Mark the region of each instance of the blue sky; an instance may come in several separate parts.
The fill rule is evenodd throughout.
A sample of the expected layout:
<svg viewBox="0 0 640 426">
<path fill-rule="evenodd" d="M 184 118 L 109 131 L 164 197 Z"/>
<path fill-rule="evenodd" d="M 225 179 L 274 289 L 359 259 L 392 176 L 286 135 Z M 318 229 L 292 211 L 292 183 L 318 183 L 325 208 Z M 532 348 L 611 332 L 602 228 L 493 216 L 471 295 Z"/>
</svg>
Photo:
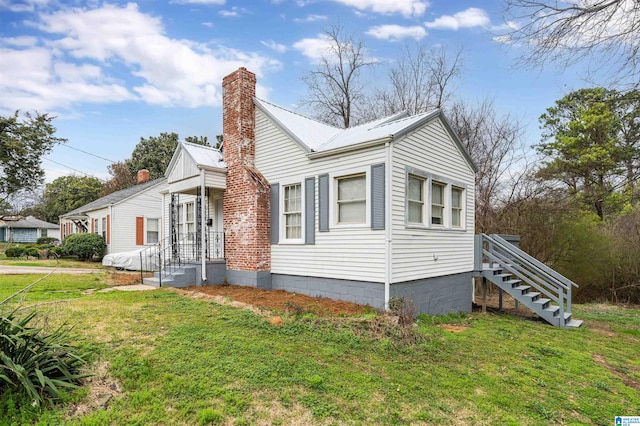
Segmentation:
<svg viewBox="0 0 640 426">
<path fill-rule="evenodd" d="M 382 69 L 399 57 L 406 41 L 453 49 L 464 47 L 464 72 L 455 89 L 455 97 L 473 102 L 492 97 L 499 112 L 515 114 L 528 127 L 525 135 L 528 146 L 539 141 L 537 117 L 567 92 L 587 85 L 571 70 L 548 69 L 535 71 L 512 68 L 521 47 L 502 43 L 495 37 L 508 25 L 501 20 L 502 1 L 388 0 L 188 0 L 121 2 L 37 0 L 0 0 L 0 114 L 6 115 L 18 109 L 53 113 L 59 136 L 67 138 L 69 146 L 58 146 L 43 162 L 48 180 L 77 171 L 106 179 L 108 162 L 72 149 L 77 148 L 117 162 L 128 157 L 140 138 L 174 131 L 182 136 L 205 135 L 211 140 L 221 132 L 221 78 L 241 65 L 258 74 L 258 96 L 293 110 L 307 91 L 300 77 L 322 50 L 322 33 L 330 24 L 340 23 L 346 30 L 363 39 L 370 55 L 380 61 Z"/>
</svg>

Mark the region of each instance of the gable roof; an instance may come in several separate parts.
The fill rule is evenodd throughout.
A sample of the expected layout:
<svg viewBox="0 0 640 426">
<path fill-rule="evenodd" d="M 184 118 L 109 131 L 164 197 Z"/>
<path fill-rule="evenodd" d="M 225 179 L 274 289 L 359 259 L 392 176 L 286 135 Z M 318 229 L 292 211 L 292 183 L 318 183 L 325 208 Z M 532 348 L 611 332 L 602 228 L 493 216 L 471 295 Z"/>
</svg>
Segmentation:
<svg viewBox="0 0 640 426">
<path fill-rule="evenodd" d="M 64 214 L 60 217 L 82 214 L 112 205 L 118 203 L 166 181 L 166 178 L 161 178 L 129 187 L 119 191 L 114 192 L 82 206 Z"/>
<path fill-rule="evenodd" d="M 395 140 L 435 119 L 439 119 L 443 126 L 475 173 L 477 168 L 464 146 L 444 116 L 441 109 L 435 109 L 431 111 L 411 116 L 405 111 L 386 117 L 356 126 L 344 129 L 338 128 L 328 125 L 260 99 L 254 98 L 255 105 L 263 112 L 289 136 L 297 142 L 306 150 L 309 157 L 316 157 L 328 155 L 335 151 L 343 151 L 384 142 Z"/>
<path fill-rule="evenodd" d="M 8 218 L 0 218 L 0 228 L 35 228 L 58 229 L 59 225 L 47 222 L 36 218 L 32 216 L 26 216 L 28 217 L 20 218 L 17 220 L 8 220 Z"/>
<path fill-rule="evenodd" d="M 165 177 L 172 170 L 178 160 L 179 154 L 183 149 L 193 162 L 198 168 L 205 168 L 226 169 L 226 165 L 223 158 L 222 153 L 218 149 L 208 146 L 190 143 L 188 142 L 179 142 L 177 147 L 165 171 Z"/>
</svg>

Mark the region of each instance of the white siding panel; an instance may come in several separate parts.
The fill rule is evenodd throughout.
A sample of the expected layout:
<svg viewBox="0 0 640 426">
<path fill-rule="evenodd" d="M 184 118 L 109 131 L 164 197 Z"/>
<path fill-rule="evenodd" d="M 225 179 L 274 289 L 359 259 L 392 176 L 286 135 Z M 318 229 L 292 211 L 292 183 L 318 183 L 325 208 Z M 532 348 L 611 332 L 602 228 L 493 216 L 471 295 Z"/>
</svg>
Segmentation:
<svg viewBox="0 0 640 426">
<path fill-rule="evenodd" d="M 159 192 L 168 187 L 165 185 L 158 185 L 133 196 L 113 206 L 111 216 L 111 243 L 110 252 L 115 253 L 135 250 L 143 247 L 136 245 L 136 217 L 155 218 L 161 218 L 162 214 L 162 194 Z M 162 234 L 159 239 L 163 238 Z"/>
<path fill-rule="evenodd" d="M 205 185 L 210 188 L 222 188 L 222 189 L 226 188 L 226 172 L 205 171 Z"/>
<path fill-rule="evenodd" d="M 393 159 L 393 197 L 392 201 L 393 243 L 393 281 L 398 282 L 473 271 L 474 231 L 474 173 L 457 147 L 439 121 L 435 120 L 424 127 L 408 135 L 394 144 Z M 465 230 L 415 229 L 405 227 L 405 202 L 406 166 L 411 167 L 464 184 L 466 188 L 465 195 Z"/>
<path fill-rule="evenodd" d="M 384 282 L 384 231 L 373 231 L 368 227 L 331 228 L 329 232 L 316 232 L 315 245 L 285 244 L 272 245 L 271 273 L 378 282 Z M 369 175 L 371 165 L 384 162 L 384 146 L 376 148 L 310 161 L 303 148 L 290 138 L 268 119 L 261 111 L 256 110 L 256 166 L 270 183 L 294 182 L 298 181 L 303 183 L 305 177 L 316 176 L 326 173 L 337 175 L 365 169 Z M 316 180 L 316 215 L 315 228 L 318 229 L 318 185 Z"/>
</svg>

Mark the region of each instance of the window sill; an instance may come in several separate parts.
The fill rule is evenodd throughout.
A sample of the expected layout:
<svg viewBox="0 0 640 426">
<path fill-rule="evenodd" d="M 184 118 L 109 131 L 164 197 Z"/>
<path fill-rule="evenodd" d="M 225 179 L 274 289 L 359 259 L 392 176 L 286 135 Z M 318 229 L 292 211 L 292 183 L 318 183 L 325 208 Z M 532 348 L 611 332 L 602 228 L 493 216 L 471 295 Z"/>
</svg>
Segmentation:
<svg viewBox="0 0 640 426">
<path fill-rule="evenodd" d="M 345 224 L 336 224 L 332 225 L 330 229 L 339 229 L 366 228 L 370 228 L 370 225 L 366 223 L 353 223 L 351 224 L 347 223 L 343 223 Z"/>
<path fill-rule="evenodd" d="M 463 232 L 467 232 L 467 229 L 463 228 L 450 228 L 438 226 L 431 226 L 415 224 L 405 224 L 405 229 L 424 230 L 434 231 L 455 232 L 461 233 Z"/>
<path fill-rule="evenodd" d="M 300 240 L 281 240 L 276 244 L 271 244 L 274 245 L 304 245 L 305 243 L 304 241 Z"/>
</svg>

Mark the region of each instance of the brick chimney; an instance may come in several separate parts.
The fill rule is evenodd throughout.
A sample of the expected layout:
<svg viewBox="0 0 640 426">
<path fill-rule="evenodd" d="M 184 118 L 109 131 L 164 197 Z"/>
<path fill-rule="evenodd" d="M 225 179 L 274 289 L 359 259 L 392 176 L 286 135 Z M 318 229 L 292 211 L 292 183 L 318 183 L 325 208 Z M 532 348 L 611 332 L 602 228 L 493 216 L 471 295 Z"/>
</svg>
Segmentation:
<svg viewBox="0 0 640 426">
<path fill-rule="evenodd" d="M 139 184 L 147 182 L 150 180 L 150 174 L 149 170 L 145 169 L 143 169 L 138 171 L 137 176 L 137 184 Z"/>
<path fill-rule="evenodd" d="M 255 151 L 255 108 L 253 99 L 255 95 L 256 81 L 255 75 L 244 68 L 240 68 L 226 77 L 222 81 L 223 97 L 223 133 L 224 147 L 223 156 L 228 169 L 223 204 L 223 219 L 225 235 L 225 251 L 228 283 L 267 288 L 271 288 L 270 259 L 270 189 L 269 184 L 262 174 L 254 167 Z"/>
</svg>

